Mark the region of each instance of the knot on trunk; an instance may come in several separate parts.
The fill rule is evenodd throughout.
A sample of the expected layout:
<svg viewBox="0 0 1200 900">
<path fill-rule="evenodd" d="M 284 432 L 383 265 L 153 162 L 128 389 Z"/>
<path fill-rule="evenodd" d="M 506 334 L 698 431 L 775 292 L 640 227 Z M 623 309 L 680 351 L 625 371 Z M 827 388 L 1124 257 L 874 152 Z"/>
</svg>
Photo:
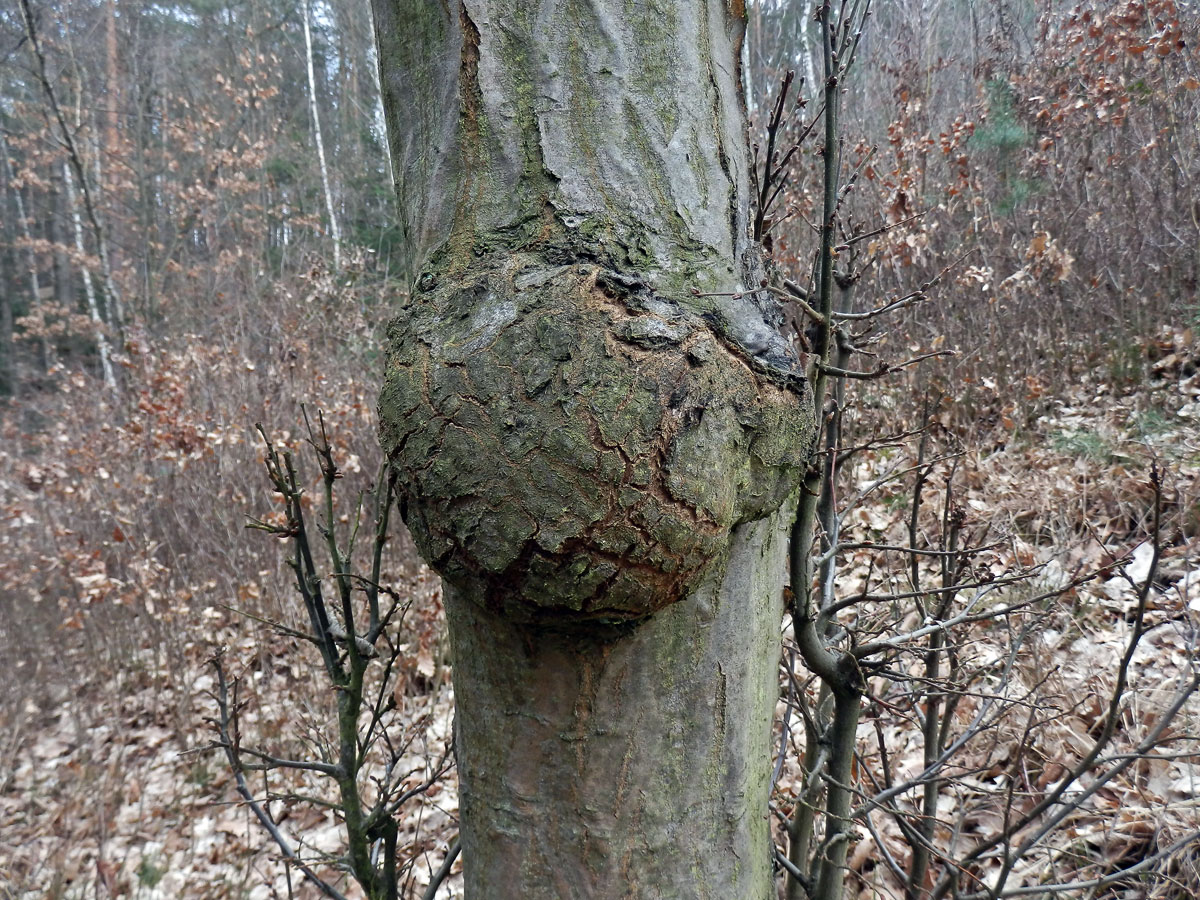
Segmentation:
<svg viewBox="0 0 1200 900">
<path fill-rule="evenodd" d="M 733 526 L 771 514 L 793 490 L 809 457 L 813 423 L 809 398 L 765 378 L 698 315 L 635 281 L 592 264 L 553 266 L 538 256 L 517 254 L 453 279 L 426 275 L 408 308 L 389 326 L 388 365 L 380 401 L 381 443 L 401 475 L 401 512 L 422 555 L 444 578 L 487 605 L 521 621 L 621 621 L 642 618 L 689 595 L 713 566 L 722 564 Z"/>
</svg>

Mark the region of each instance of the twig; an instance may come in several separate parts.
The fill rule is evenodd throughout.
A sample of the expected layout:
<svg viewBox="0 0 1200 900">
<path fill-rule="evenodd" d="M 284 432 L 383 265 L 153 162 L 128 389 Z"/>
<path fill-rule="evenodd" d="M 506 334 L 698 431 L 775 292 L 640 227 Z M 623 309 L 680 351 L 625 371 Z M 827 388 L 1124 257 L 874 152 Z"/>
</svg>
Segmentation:
<svg viewBox="0 0 1200 900">
<path fill-rule="evenodd" d="M 228 701 L 228 686 L 222 662 L 222 652 L 215 655 L 210 661 L 216 671 L 218 682 L 217 701 L 219 713 L 217 724 L 220 739 L 219 746 L 223 749 L 234 776 L 237 791 L 279 848 L 284 858 L 294 865 L 326 896 L 336 900 L 348 900 L 345 896 L 318 876 L 295 852 L 270 815 L 255 798 L 247 785 L 244 774 L 245 766 L 241 763 L 239 755 L 240 749 L 231 737 L 229 732 L 230 716 Z"/>
<path fill-rule="evenodd" d="M 422 900 L 434 900 L 437 890 L 449 875 L 454 862 L 457 858 L 461 851 L 461 838 L 459 837 L 452 843 L 442 864 L 432 878 L 426 890 L 422 896 Z"/>
<path fill-rule="evenodd" d="M 861 380 L 873 380 L 919 363 L 925 360 L 933 358 L 959 355 L 953 350 L 940 350 L 919 355 L 900 363 L 890 364 L 881 363 L 876 369 L 869 371 L 857 371 L 838 368 L 817 360 L 817 366 L 822 373 L 831 377 Z"/>
<path fill-rule="evenodd" d="M 1130 866 L 1095 879 L 1065 883 L 1051 884 L 1042 883 L 1003 890 L 998 893 L 991 891 L 963 895 L 962 900 L 996 900 L 1000 898 L 1035 895 L 1036 894 L 1073 892 L 1098 889 L 1127 879 L 1144 871 L 1164 859 L 1200 842 L 1200 829 L 1186 835 L 1170 845 Z"/>
</svg>

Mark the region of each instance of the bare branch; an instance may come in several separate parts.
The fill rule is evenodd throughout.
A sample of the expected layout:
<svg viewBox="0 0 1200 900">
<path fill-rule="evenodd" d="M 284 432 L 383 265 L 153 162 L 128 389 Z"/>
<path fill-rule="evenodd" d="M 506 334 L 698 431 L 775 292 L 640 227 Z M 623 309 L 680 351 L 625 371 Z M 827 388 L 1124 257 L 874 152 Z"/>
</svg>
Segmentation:
<svg viewBox="0 0 1200 900">
<path fill-rule="evenodd" d="M 219 739 L 218 745 L 223 749 L 235 779 L 236 788 L 239 794 L 280 850 L 284 858 L 297 867 L 309 882 L 313 884 L 326 896 L 335 900 L 348 900 L 345 896 L 318 876 L 305 861 L 300 858 L 292 848 L 290 843 L 266 810 L 255 798 L 247 785 L 244 774 L 245 766 L 241 763 L 239 755 L 241 749 L 230 734 L 230 710 L 228 700 L 228 686 L 222 662 L 222 654 L 218 653 L 211 661 L 217 675 L 218 687 L 216 697 L 219 713 L 217 724 Z"/>
</svg>

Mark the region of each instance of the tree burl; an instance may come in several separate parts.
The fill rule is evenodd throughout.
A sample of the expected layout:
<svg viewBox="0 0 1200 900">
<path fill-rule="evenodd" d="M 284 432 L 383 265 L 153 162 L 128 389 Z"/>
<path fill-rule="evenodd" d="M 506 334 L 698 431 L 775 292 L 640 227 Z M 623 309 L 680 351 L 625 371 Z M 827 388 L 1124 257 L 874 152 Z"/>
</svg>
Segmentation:
<svg viewBox="0 0 1200 900">
<path fill-rule="evenodd" d="M 441 575 L 473 599 L 518 621 L 623 621 L 639 619 L 688 596 L 712 567 L 722 565 L 733 526 L 769 515 L 791 494 L 809 457 L 812 416 L 808 394 L 771 376 L 688 302 L 662 296 L 642 282 L 593 263 L 556 264 L 542 252 L 503 252 L 479 259 L 464 273 L 442 277 L 434 267 L 421 278 L 409 306 L 390 326 L 388 367 L 380 402 L 382 445 L 400 472 L 403 516 L 421 553 Z"/>
</svg>

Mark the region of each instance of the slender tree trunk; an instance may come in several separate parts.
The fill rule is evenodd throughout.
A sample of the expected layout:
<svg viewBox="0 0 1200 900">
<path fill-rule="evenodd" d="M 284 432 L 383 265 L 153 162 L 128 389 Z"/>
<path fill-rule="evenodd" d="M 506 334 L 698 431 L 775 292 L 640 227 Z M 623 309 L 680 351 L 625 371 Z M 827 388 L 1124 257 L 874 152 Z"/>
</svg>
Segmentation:
<svg viewBox="0 0 1200 900">
<path fill-rule="evenodd" d="M 117 387 L 111 361 L 111 353 L 105 329 L 105 323 L 100 311 L 91 274 L 85 265 L 81 269 L 89 315 L 94 327 L 94 335 L 101 364 L 102 375 L 106 386 L 113 390 Z M 82 223 L 69 166 L 63 163 L 63 177 L 73 222 L 75 247 L 81 258 L 85 255 L 84 235 Z"/>
<path fill-rule="evenodd" d="M 335 270 L 341 270 L 341 236 L 332 193 L 323 137 L 320 122 L 317 97 L 313 50 L 310 23 L 310 10 L 308 0 L 303 1 L 303 27 L 305 39 L 310 110 L 326 209 L 333 246 L 333 261 Z"/>
<path fill-rule="evenodd" d="M 767 898 L 773 896 L 767 805 L 786 540 L 782 512 L 808 460 L 813 431 L 811 394 L 779 330 L 780 310 L 765 290 L 759 247 L 750 240 L 749 175 L 739 66 L 744 11 L 725 0 L 546 2 L 375 0 L 385 110 L 402 214 L 410 230 L 415 298 L 389 330 L 389 365 L 380 404 L 382 442 L 401 476 L 401 510 L 419 549 L 444 577 L 454 656 L 466 891 L 470 898 Z"/>
<path fill-rule="evenodd" d="M 16 219 L 20 224 L 21 234 L 26 244 L 27 270 L 30 293 L 29 314 L 37 311 L 41 302 L 39 281 L 38 264 L 34 248 L 32 231 L 20 189 L 15 186 L 15 172 L 8 149 L 7 138 L 0 132 L 0 150 L 3 156 L 7 179 L 11 186 L 13 199 L 16 210 Z M 39 360 L 43 373 L 49 368 L 51 354 L 48 340 L 43 333 L 39 340 Z M 60 255 L 56 250 L 54 254 L 55 266 L 54 273 L 56 290 L 58 288 L 59 269 L 58 264 Z M 55 206 L 52 187 L 51 201 L 51 224 L 53 229 Z M 52 229 L 51 240 L 55 241 L 56 235 Z M 9 316 L 11 316 L 11 301 L 9 301 Z M 11 334 L 11 323 L 8 332 Z"/>
<path fill-rule="evenodd" d="M 4 166 L 0 173 L 0 208 L 4 213 L 5 226 L 0 229 L 0 320 L 0 398 L 11 397 L 16 393 L 16 381 L 13 339 L 13 314 L 14 298 L 18 291 L 19 267 L 16 246 L 16 223 L 24 218 L 13 198 L 18 196 L 7 154 L 6 140 L 0 133 L 0 153 L 4 158 Z"/>
<path fill-rule="evenodd" d="M 17 393 L 16 366 L 13 337 L 13 292 L 10 286 L 15 284 L 16 262 L 13 253 L 7 249 L 4 253 L 3 277 L 0 281 L 0 398 L 11 397 Z"/>
<path fill-rule="evenodd" d="M 105 81 L 102 146 L 97 151 L 97 188 L 102 200 L 107 197 L 109 209 L 121 209 L 118 199 L 120 178 L 117 173 L 123 158 L 120 134 L 121 78 L 117 34 L 117 17 L 116 0 L 105 0 Z M 122 246 L 125 229 L 120 215 L 112 215 L 107 220 L 109 249 L 111 254 L 110 264 L 115 272 L 120 272 L 123 264 Z M 101 169 L 106 175 L 105 180 L 101 180 Z"/>
<path fill-rule="evenodd" d="M 51 164 L 49 182 L 50 186 L 49 207 L 47 234 L 53 246 L 52 261 L 53 298 L 64 309 L 70 309 L 75 305 L 76 289 L 71 264 L 67 249 L 72 242 L 67 223 L 71 220 L 72 210 L 67 200 L 61 165 Z"/>
</svg>

